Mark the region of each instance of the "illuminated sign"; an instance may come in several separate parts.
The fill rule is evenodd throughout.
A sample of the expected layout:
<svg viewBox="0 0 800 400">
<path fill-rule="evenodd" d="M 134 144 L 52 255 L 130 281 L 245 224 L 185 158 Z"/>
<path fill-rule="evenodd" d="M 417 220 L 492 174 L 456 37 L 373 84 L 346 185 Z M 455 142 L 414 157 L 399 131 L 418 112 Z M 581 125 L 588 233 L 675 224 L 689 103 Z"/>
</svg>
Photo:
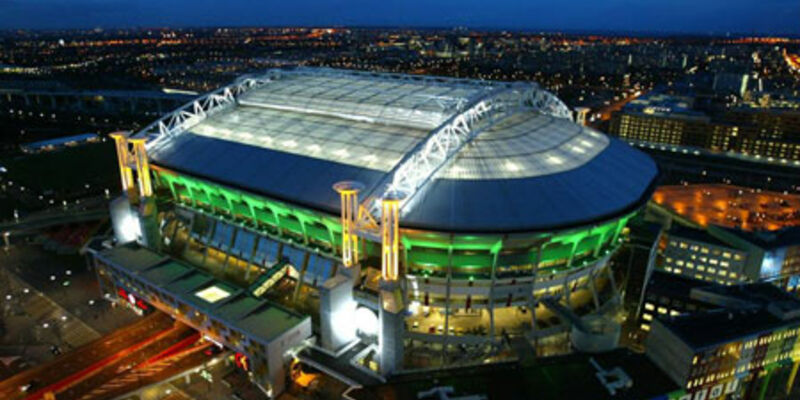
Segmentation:
<svg viewBox="0 0 800 400">
<path fill-rule="evenodd" d="M 119 288 L 118 293 L 119 297 L 128 301 L 132 305 L 144 311 L 149 310 L 149 306 L 141 299 L 137 298 L 133 293 L 127 292 L 124 288 Z"/>
<path fill-rule="evenodd" d="M 250 371 L 249 360 L 247 356 L 237 351 L 234 355 L 234 361 L 237 367 L 238 367 L 245 371 Z"/>
</svg>

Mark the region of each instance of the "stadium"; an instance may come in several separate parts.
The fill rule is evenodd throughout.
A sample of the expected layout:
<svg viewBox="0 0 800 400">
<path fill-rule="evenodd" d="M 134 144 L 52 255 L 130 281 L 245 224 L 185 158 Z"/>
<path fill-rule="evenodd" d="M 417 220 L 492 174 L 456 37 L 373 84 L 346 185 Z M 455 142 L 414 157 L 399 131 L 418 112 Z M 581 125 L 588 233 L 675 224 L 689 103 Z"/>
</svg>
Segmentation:
<svg viewBox="0 0 800 400">
<path fill-rule="evenodd" d="M 102 286 L 112 297 L 124 292 L 135 307 L 140 299 L 201 330 L 208 337 L 248 358 L 250 372 L 274 394 L 282 390 L 281 376 L 291 358 L 312 358 L 304 347 L 316 337 L 314 348 L 335 355 L 356 354 L 363 372 L 387 376 L 435 353 L 444 363 L 468 353 L 481 358 L 508 338 L 533 344 L 614 310 L 619 292 L 608 262 L 618 248 L 627 222 L 651 196 L 658 170 L 651 158 L 572 119 L 572 113 L 558 98 L 531 82 L 514 83 L 299 67 L 243 77 L 176 110 L 134 135 L 115 134 L 125 195 L 111 204 L 116 243 L 93 252 Z"/>
</svg>

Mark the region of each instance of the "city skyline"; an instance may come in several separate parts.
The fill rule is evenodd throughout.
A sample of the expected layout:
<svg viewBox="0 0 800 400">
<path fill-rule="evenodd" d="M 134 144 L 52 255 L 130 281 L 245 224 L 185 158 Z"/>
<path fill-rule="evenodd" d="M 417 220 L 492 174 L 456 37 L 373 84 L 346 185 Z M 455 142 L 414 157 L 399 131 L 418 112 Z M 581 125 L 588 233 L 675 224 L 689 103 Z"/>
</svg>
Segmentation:
<svg viewBox="0 0 800 400">
<path fill-rule="evenodd" d="M 163 4 L 153 1 L 128 2 L 120 0 L 82 0 L 71 2 L 55 0 L 0 0 L 0 29 L 56 29 L 231 26 L 352 26 L 375 27 L 449 27 L 465 26 L 472 28 L 521 30 L 525 31 L 610 32 L 700 34 L 800 35 L 800 2 L 785 0 L 756 1 L 750 0 L 689 2 L 685 0 L 644 4 L 623 0 L 605 1 L 601 3 L 578 0 L 554 7 L 542 1 L 525 2 L 506 0 L 488 3 L 473 0 L 425 2 L 421 1 L 372 3 L 365 0 L 331 1 L 319 0 L 274 4 L 254 4 L 241 0 L 228 1 L 224 10 L 217 9 L 217 3 L 204 0 L 179 0 Z"/>
</svg>

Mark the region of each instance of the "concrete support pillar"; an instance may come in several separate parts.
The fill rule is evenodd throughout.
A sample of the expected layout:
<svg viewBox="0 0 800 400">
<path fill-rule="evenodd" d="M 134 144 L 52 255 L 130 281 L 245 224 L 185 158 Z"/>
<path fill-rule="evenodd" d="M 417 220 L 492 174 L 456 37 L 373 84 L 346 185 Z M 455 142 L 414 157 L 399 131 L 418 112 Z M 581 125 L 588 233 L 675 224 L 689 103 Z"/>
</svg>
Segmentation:
<svg viewBox="0 0 800 400">
<path fill-rule="evenodd" d="M 230 239 L 223 249 L 225 252 L 225 257 L 222 268 L 223 273 L 228 270 L 229 262 L 231 257 L 231 253 L 235 245 L 239 230 L 235 225 L 230 225 L 234 228 L 231 235 Z"/>
<path fill-rule="evenodd" d="M 798 369 L 800 366 L 800 360 L 794 362 L 790 375 L 788 381 L 787 379 L 786 392 L 784 392 L 788 395 L 790 394 L 795 380 L 797 375 Z"/>
<path fill-rule="evenodd" d="M 491 284 L 489 292 L 489 300 L 488 302 L 489 306 L 490 328 L 489 333 L 492 343 L 495 343 L 496 333 L 494 312 L 495 304 L 494 291 L 496 283 L 496 271 L 499 252 L 502 247 L 502 240 L 497 247 L 499 248 L 493 250 L 492 257 Z"/>
<path fill-rule="evenodd" d="M 403 341 L 404 331 L 404 316 L 405 306 L 402 293 L 399 285 L 397 281 L 382 281 L 381 282 L 379 318 L 379 330 L 380 373 L 384 375 L 389 375 L 401 369 L 403 363 L 404 345 Z"/>
<path fill-rule="evenodd" d="M 446 282 L 445 312 L 444 333 L 443 331 L 444 339 L 442 349 L 442 360 L 445 364 L 449 342 L 449 326 L 451 310 L 451 301 L 452 269 L 452 256 L 453 250 L 452 246 L 448 246 L 448 256 Z M 452 237 L 450 239 L 452 243 Z"/>
<path fill-rule="evenodd" d="M 333 352 L 337 351 L 352 341 L 356 338 L 356 328 L 353 322 L 355 317 L 355 303 L 353 299 L 353 279 L 340 274 L 328 279 L 320 288 L 320 319 L 321 341 L 322 347 Z"/>
<path fill-rule="evenodd" d="M 253 267 L 253 260 L 257 252 L 258 246 L 261 239 L 261 235 L 253 235 L 254 237 L 253 245 L 249 254 L 246 261 L 247 262 L 245 274 L 245 280 L 249 281 L 250 272 Z"/>
<path fill-rule="evenodd" d="M 182 250 L 181 255 L 185 255 L 188 250 L 192 240 L 192 233 L 194 229 L 194 225 L 197 218 L 199 219 L 198 214 L 192 213 L 186 234 L 187 236 Z M 199 216 L 202 217 L 202 215 Z"/>
<path fill-rule="evenodd" d="M 160 251 L 162 242 L 161 237 L 161 233 L 159 227 L 158 212 L 155 199 L 151 197 L 140 198 L 139 211 L 139 216 L 140 230 L 141 234 L 140 239 L 142 245 L 156 251 Z"/>
<path fill-rule="evenodd" d="M 595 309 L 599 310 L 600 306 L 599 296 L 596 283 L 595 267 L 592 267 L 592 269 L 589 273 L 587 278 L 589 282 L 589 287 L 591 291 L 592 296 L 594 305 L 595 305 Z"/>
<path fill-rule="evenodd" d="M 305 252 L 302 264 L 299 273 L 297 282 L 293 293 L 292 302 L 296 302 L 303 285 L 304 285 L 304 277 L 308 267 L 310 258 L 310 252 Z M 277 258 L 280 259 L 282 252 L 282 247 L 280 247 L 278 253 Z M 282 246 L 281 242 L 278 246 Z"/>
<path fill-rule="evenodd" d="M 546 243 L 540 245 L 537 249 L 536 256 L 532 264 L 532 276 L 531 289 L 529 297 L 529 309 L 531 313 L 531 322 L 532 332 L 535 336 L 537 328 L 536 312 L 537 306 L 537 301 L 535 297 L 537 279 L 539 267 L 542 257 L 543 252 L 546 247 Z"/>
</svg>

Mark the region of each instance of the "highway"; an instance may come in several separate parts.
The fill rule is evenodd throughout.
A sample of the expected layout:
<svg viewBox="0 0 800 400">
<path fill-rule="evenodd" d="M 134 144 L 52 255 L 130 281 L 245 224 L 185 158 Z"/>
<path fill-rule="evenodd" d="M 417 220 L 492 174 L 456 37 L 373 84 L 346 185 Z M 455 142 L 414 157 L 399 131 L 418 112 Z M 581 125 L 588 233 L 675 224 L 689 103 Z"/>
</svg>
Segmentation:
<svg viewBox="0 0 800 400">
<path fill-rule="evenodd" d="M 145 338 L 150 338 L 173 327 L 173 320 L 167 315 L 160 313 L 154 313 L 126 327 L 60 356 L 50 362 L 22 372 L 0 382 L 0 398 L 5 400 L 20 399 L 26 398 L 28 394 L 20 390 L 23 386 L 34 383 L 30 391 L 38 393 L 38 397 L 27 397 L 32 399 L 41 397 L 44 393 L 42 389 L 61 382 L 77 372 L 87 370 L 97 366 L 120 353 L 140 343 Z"/>
<path fill-rule="evenodd" d="M 37 230 L 59 225 L 96 220 L 108 217 L 108 199 L 102 196 L 83 199 L 82 204 L 71 204 L 66 207 L 57 206 L 26 215 L 16 220 L 12 220 L 0 221 L 0 232 L 20 232 Z"/>
</svg>

